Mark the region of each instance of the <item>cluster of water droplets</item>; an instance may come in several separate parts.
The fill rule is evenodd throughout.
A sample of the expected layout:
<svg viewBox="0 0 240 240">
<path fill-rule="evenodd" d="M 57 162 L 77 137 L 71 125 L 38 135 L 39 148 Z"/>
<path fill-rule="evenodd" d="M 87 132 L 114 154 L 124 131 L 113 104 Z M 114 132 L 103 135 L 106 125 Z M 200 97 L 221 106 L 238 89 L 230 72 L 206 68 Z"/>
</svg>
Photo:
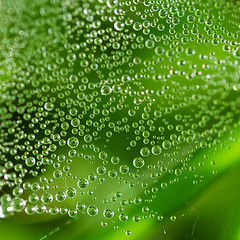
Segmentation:
<svg viewBox="0 0 240 240">
<path fill-rule="evenodd" d="M 4 218 L 20 212 L 28 214 L 67 214 L 72 218 L 84 212 L 90 216 L 101 215 L 103 227 L 107 225 L 108 221 L 115 221 L 117 230 L 119 223 L 129 221 L 138 222 L 147 218 L 156 218 L 161 221 L 165 218 L 151 203 L 161 200 L 161 192 L 171 184 L 176 184 L 182 174 L 186 180 L 188 171 L 196 173 L 193 184 L 201 183 L 203 177 L 197 174 L 198 170 L 190 164 L 196 150 L 204 148 L 216 151 L 220 147 L 219 140 L 226 132 L 232 131 L 239 126 L 240 52 L 239 40 L 240 26 L 239 16 L 240 6 L 238 1 L 135 0 L 131 1 L 111 0 L 50 0 L 22 1 L 4 1 L 1 6 L 0 83 L 0 185 L 1 193 L 0 216 Z M 199 167 L 209 162 L 214 165 L 206 154 Z M 139 208 L 138 215 L 130 211 L 132 204 Z M 176 216 L 171 216 L 172 221 L 176 221 Z M 132 233 L 126 230 L 127 235 Z"/>
</svg>

